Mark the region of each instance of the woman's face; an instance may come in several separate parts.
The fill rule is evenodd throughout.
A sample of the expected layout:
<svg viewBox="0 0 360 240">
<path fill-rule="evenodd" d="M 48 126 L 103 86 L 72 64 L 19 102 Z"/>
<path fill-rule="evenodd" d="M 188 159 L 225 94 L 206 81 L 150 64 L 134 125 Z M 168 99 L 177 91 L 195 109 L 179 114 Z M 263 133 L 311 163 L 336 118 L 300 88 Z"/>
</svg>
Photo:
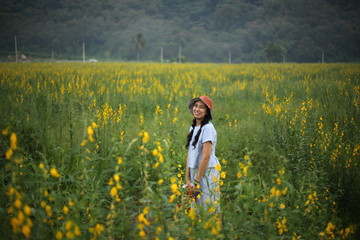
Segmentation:
<svg viewBox="0 0 360 240">
<path fill-rule="evenodd" d="M 196 101 L 193 107 L 193 113 L 194 117 L 198 120 L 203 120 L 205 118 L 207 110 L 207 106 L 201 101 L 197 101 L 197 103 Z"/>
</svg>

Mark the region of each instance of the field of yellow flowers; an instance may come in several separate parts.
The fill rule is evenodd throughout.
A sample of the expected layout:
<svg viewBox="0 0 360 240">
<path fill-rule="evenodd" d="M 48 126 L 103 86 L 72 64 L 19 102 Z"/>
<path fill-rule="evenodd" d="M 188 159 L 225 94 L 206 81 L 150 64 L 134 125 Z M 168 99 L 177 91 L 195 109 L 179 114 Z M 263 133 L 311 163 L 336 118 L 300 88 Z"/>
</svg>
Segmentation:
<svg viewBox="0 0 360 240">
<path fill-rule="evenodd" d="M 0 179 L 1 183 L 0 204 L 1 239 L 246 239 L 359 239 L 360 200 L 360 64 L 167 64 L 145 63 L 42 63 L 4 64 L 0 65 L 0 132 Z M 218 133 L 217 155 L 221 163 L 221 211 L 220 215 L 214 214 L 213 207 L 207 210 L 190 208 L 183 189 L 186 155 L 185 140 L 192 118 L 187 109 L 188 102 L 193 96 L 208 95 L 214 100 L 213 121 Z"/>
</svg>

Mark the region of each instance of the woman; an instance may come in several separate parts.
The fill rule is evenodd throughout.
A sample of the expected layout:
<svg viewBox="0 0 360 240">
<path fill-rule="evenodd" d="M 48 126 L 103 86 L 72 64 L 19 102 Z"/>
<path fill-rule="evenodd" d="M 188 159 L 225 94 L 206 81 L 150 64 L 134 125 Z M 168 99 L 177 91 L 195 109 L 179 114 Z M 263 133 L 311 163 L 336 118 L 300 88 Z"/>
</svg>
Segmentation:
<svg viewBox="0 0 360 240">
<path fill-rule="evenodd" d="M 186 147 L 188 150 L 186 169 L 186 184 L 189 186 L 193 186 L 196 188 L 194 196 L 197 204 L 207 209 L 210 205 L 215 207 L 219 212 L 220 208 L 220 189 L 219 185 L 220 177 L 220 173 L 215 166 L 220 165 L 215 153 L 217 138 L 217 134 L 213 125 L 210 121 L 212 117 L 213 102 L 209 97 L 205 96 L 193 98 L 189 103 L 189 109 L 194 118 L 188 134 Z"/>
</svg>

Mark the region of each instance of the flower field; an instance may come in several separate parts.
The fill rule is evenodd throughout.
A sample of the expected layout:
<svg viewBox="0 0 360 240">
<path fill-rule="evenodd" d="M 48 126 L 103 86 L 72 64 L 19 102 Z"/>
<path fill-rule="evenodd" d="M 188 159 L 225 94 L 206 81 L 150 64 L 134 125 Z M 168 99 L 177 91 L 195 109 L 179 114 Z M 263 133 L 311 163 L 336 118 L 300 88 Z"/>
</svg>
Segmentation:
<svg viewBox="0 0 360 240">
<path fill-rule="evenodd" d="M 25 63 L 21 64 L 0 64 L 0 112 L 0 179 L 1 183 L 0 206 L 1 239 L 251 239 L 359 239 L 360 208 L 358 204 L 360 197 L 360 64 L 168 64 L 146 63 Z M 213 122 L 218 134 L 217 155 L 221 163 L 221 179 L 221 215 L 214 214 L 214 209 L 191 208 L 183 189 L 186 158 L 186 137 L 192 118 L 187 108 L 188 100 L 198 95 L 207 95 L 214 100 Z"/>
</svg>

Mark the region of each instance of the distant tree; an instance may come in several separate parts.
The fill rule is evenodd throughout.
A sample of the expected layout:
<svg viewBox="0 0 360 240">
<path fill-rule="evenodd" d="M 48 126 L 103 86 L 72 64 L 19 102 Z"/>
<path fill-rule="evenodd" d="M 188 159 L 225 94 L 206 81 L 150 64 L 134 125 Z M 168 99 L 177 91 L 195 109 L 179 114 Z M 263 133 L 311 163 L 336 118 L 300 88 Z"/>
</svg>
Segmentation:
<svg viewBox="0 0 360 240">
<path fill-rule="evenodd" d="M 140 53 L 144 48 L 146 41 L 142 33 L 138 33 L 138 35 L 137 33 L 133 39 L 132 43 L 133 43 L 135 48 L 137 52 L 137 61 L 139 61 L 140 57 Z"/>
<path fill-rule="evenodd" d="M 265 50 L 266 54 L 266 58 L 268 62 L 283 62 L 284 60 L 285 49 L 280 45 L 276 43 L 270 43 Z"/>
</svg>

